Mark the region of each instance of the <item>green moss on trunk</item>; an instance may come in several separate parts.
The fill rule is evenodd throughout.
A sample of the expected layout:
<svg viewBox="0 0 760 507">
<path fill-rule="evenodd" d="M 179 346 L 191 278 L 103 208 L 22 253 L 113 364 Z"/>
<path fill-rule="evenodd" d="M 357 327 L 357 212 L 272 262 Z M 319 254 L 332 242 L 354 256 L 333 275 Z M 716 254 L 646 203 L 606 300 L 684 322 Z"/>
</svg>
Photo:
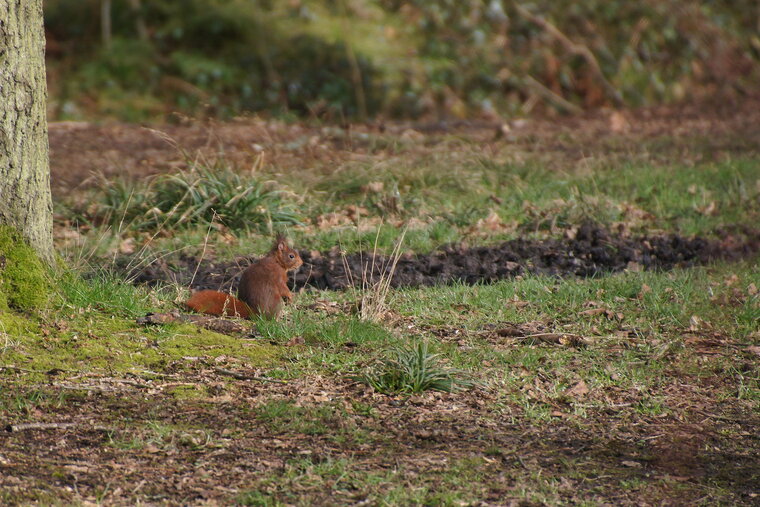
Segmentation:
<svg viewBox="0 0 760 507">
<path fill-rule="evenodd" d="M 50 289 L 45 267 L 35 252 L 14 228 L 6 226 L 0 226 L 0 310 L 13 309 L 27 311 L 43 307 L 47 302 Z"/>
</svg>

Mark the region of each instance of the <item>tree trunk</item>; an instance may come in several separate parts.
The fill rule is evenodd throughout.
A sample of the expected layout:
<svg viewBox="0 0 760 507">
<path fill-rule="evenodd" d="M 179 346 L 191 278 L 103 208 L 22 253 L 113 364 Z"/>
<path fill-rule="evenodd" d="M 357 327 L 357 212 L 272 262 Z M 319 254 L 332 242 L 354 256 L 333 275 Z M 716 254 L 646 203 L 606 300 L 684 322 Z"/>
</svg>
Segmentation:
<svg viewBox="0 0 760 507">
<path fill-rule="evenodd" d="M 103 45 L 107 48 L 109 48 L 111 43 L 112 35 L 111 5 L 111 0 L 101 0 L 101 36 Z"/>
<path fill-rule="evenodd" d="M 52 216 L 46 111 L 47 94 L 44 55 L 45 36 L 43 26 L 42 0 L 0 0 L 0 223 L 12 226 L 19 230 L 41 257 L 48 262 L 53 261 Z"/>
</svg>

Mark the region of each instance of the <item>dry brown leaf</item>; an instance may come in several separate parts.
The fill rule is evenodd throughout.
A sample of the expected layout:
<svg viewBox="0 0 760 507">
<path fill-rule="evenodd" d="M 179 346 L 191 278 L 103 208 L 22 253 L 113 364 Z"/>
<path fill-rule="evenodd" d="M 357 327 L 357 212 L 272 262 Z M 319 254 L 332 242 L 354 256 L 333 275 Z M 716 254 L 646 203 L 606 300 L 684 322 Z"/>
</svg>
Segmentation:
<svg viewBox="0 0 760 507">
<path fill-rule="evenodd" d="M 504 304 L 507 306 L 512 306 L 519 309 L 524 308 L 530 306 L 530 302 L 522 300 L 517 299 L 516 295 L 513 299 L 509 300 Z"/>
<path fill-rule="evenodd" d="M 302 336 L 295 336 L 290 339 L 285 345 L 288 346 L 302 345 L 306 342 Z"/>
<path fill-rule="evenodd" d="M 384 182 L 380 181 L 375 182 L 371 182 L 361 187 L 361 190 L 365 193 L 382 193 L 384 190 Z"/>
<path fill-rule="evenodd" d="M 726 278 L 723 282 L 726 287 L 729 287 L 739 282 L 739 278 L 736 274 L 732 274 Z"/>
<path fill-rule="evenodd" d="M 314 303 L 306 307 L 311 310 L 320 311 L 324 312 L 328 314 L 335 314 L 340 313 L 343 311 L 338 303 L 331 301 L 323 300 L 319 300 Z"/>
<path fill-rule="evenodd" d="M 577 335 L 567 334 L 561 334 L 557 341 L 560 345 L 567 346 L 579 347 L 587 345 L 588 343 L 585 338 Z"/>
<path fill-rule="evenodd" d="M 498 336 L 509 337 L 520 337 L 526 335 L 523 331 L 516 326 L 510 326 L 495 330 Z"/>
<path fill-rule="evenodd" d="M 334 212 L 316 216 L 315 223 L 318 228 L 323 230 L 332 228 L 339 225 L 347 225 L 351 223 L 346 216 Z"/>
<path fill-rule="evenodd" d="M 717 205 L 715 201 L 711 201 L 706 206 L 697 207 L 697 211 L 701 214 L 705 216 L 713 216 L 717 215 L 718 211 Z"/>
<path fill-rule="evenodd" d="M 136 247 L 136 243 L 134 238 L 126 238 L 120 242 L 119 247 L 119 252 L 123 254 L 131 254 L 135 252 Z"/>
<path fill-rule="evenodd" d="M 425 139 L 425 135 L 413 129 L 407 129 L 402 132 L 400 136 L 401 140 L 406 141 L 421 141 Z"/>
<path fill-rule="evenodd" d="M 622 133 L 628 131 L 630 127 L 630 125 L 623 112 L 617 111 L 613 111 L 610 116 L 609 121 L 609 126 L 611 131 L 615 133 Z"/>
<path fill-rule="evenodd" d="M 567 389 L 565 392 L 566 395 L 576 397 L 585 397 L 590 391 L 585 381 L 581 380 L 573 386 Z"/>
<path fill-rule="evenodd" d="M 496 211 L 491 210 L 488 216 L 484 219 L 479 219 L 473 228 L 472 228 L 474 232 L 484 230 L 498 232 L 509 232 L 513 231 L 517 228 L 518 224 L 515 220 L 509 223 L 504 223 L 501 219 Z"/>
<path fill-rule="evenodd" d="M 594 308 L 587 310 L 581 311 L 578 315 L 590 316 L 594 316 L 598 315 L 605 314 L 609 311 L 607 308 L 601 307 L 603 308 Z"/>
</svg>

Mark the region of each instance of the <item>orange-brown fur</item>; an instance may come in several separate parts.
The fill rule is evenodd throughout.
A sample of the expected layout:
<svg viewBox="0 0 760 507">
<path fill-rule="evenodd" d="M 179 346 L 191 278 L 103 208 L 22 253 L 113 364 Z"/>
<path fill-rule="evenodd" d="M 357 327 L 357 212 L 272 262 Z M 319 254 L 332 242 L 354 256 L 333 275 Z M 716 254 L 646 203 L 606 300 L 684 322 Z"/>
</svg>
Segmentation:
<svg viewBox="0 0 760 507">
<path fill-rule="evenodd" d="M 246 318 L 250 317 L 252 312 L 249 306 L 232 295 L 212 290 L 204 290 L 193 293 L 185 305 L 198 312 L 215 315 L 219 315 L 238 316 L 242 318 Z"/>
<path fill-rule="evenodd" d="M 250 266 L 243 272 L 238 289 L 238 298 L 248 304 L 254 313 L 271 318 L 278 318 L 283 300 L 292 301 L 293 296 L 287 285 L 288 276 L 286 271 L 295 270 L 303 264 L 298 252 L 289 247 L 283 237 L 278 237 L 270 252 L 263 258 Z"/>
<path fill-rule="evenodd" d="M 238 288 L 238 298 L 220 292 L 209 290 L 200 291 L 193 294 L 186 304 L 190 308 L 203 313 L 217 315 L 238 315 L 245 318 L 255 315 L 260 315 L 270 318 L 277 318 L 280 313 L 283 300 L 292 301 L 293 296 L 287 285 L 288 271 L 298 269 L 303 263 L 297 251 L 289 247 L 282 236 L 278 236 L 271 250 L 266 256 L 249 266 L 243 273 Z"/>
</svg>

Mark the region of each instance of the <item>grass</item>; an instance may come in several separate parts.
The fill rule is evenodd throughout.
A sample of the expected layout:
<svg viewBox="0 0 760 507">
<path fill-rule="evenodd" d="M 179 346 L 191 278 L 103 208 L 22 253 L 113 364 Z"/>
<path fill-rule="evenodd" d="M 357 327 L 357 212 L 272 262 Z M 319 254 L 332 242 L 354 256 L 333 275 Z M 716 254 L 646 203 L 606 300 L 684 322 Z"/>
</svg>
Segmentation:
<svg viewBox="0 0 760 507">
<path fill-rule="evenodd" d="M 281 192 L 270 188 L 252 174 L 244 175 L 225 164 L 212 164 L 189 160 L 189 168 L 176 174 L 162 175 L 140 182 L 132 183 L 123 180 L 111 181 L 101 180 L 100 192 L 96 197 L 96 205 L 79 211 L 85 221 L 92 223 L 104 223 L 119 230 L 159 232 L 166 229 L 197 227 L 205 228 L 214 227 L 241 234 L 253 231 L 271 231 L 282 226 L 299 224 L 297 214 L 282 203 Z"/>
<path fill-rule="evenodd" d="M 420 342 L 415 345 L 390 351 L 387 358 L 364 374 L 358 375 L 356 379 L 370 386 L 377 391 L 384 394 L 407 393 L 419 393 L 430 390 L 449 392 L 464 388 L 470 387 L 474 384 L 464 377 L 464 373 L 443 366 L 439 354 L 433 354 L 428 351 L 428 342 Z"/>
<path fill-rule="evenodd" d="M 359 311 L 363 291 L 299 293 L 279 321 L 255 320 L 253 337 L 226 336 L 185 325 L 142 327 L 134 320 L 150 311 L 169 311 L 177 306 L 177 288 L 136 287 L 117 277 L 112 249 L 126 239 L 146 239 L 127 219 L 122 227 L 112 226 L 100 249 L 85 247 L 88 268 L 64 274 L 48 308 L 32 314 L 0 313 L 0 414 L 7 423 L 74 421 L 75 430 L 5 434 L 1 468 L 7 459 L 15 464 L 0 480 L 3 503 L 167 502 L 178 481 L 185 481 L 211 501 L 249 505 L 367 504 L 388 505 L 453 505 L 515 501 L 554 505 L 683 501 L 751 505 L 757 480 L 757 442 L 752 437 L 760 408 L 760 383 L 756 348 L 760 343 L 760 271 L 756 258 L 669 271 L 630 271 L 587 279 L 527 275 L 490 284 L 387 289 L 374 319 L 363 319 Z M 570 233 L 580 220 L 591 219 L 636 235 L 660 231 L 710 235 L 723 225 L 754 226 L 758 217 L 758 164 L 748 157 L 696 163 L 600 160 L 591 167 L 552 167 L 539 157 L 518 162 L 480 153 L 463 141 L 446 141 L 462 150 L 416 154 L 400 150 L 381 166 L 349 161 L 326 176 L 316 170 L 278 176 L 277 203 L 296 212 L 307 223 L 288 232 L 301 248 L 392 252 L 408 223 L 402 250 L 423 252 L 455 239 L 480 244 L 517 236 L 554 236 Z M 267 236 L 210 234 L 206 217 L 177 229 L 151 230 L 146 257 L 204 252 L 213 259 L 264 250 L 271 242 Z M 219 374 L 218 367 L 285 383 L 258 382 Z M 543 341 L 535 336 L 552 333 L 583 337 L 583 342 Z M 85 244 L 106 232 L 92 224 L 81 231 Z M 212 193 L 214 185 L 198 179 L 193 191 Z M 128 202 L 131 189 L 111 204 L 115 211 Z M 255 181 L 265 181 L 276 168 L 262 168 Z M 118 477 L 99 463 L 121 466 Z M 523 328 L 523 337 L 499 331 Z M 234 182 L 225 196 L 241 195 Z M 319 228 L 318 218 L 336 222 Z M 88 463 L 86 469 L 59 464 Z"/>
<path fill-rule="evenodd" d="M 760 178 L 756 160 L 747 154 L 720 158 L 697 156 L 689 163 L 664 161 L 642 148 L 629 157 L 602 154 L 573 165 L 542 160 L 541 156 L 496 153 L 485 156 L 478 142 L 446 139 L 432 148 L 416 143 L 395 154 L 382 151 L 366 154 L 367 162 L 348 161 L 323 167 L 317 160 L 313 169 L 284 170 L 278 166 L 259 164 L 254 176 L 226 161 L 224 157 L 194 159 L 185 154 L 190 170 L 140 183 L 103 181 L 84 202 L 74 197 L 58 204 L 61 215 L 79 214 L 85 243 L 89 245 L 107 235 L 116 235 L 116 241 L 106 241 L 96 251 L 115 250 L 125 238 L 145 245 L 144 232 L 150 231 L 149 251 L 161 256 L 171 251 L 199 255 L 208 233 L 225 240 L 211 242 L 214 251 L 226 257 L 250 253 L 267 241 L 257 235 L 286 227 L 296 244 L 305 249 L 328 250 L 337 245 L 348 253 L 374 250 L 390 254 L 405 229 L 404 247 L 423 254 L 447 243 L 464 240 L 480 244 L 518 237 L 556 235 L 571 230 L 583 221 L 593 221 L 628 233 L 641 235 L 667 231 L 687 235 L 713 235 L 719 227 L 752 226 L 760 219 Z"/>
<path fill-rule="evenodd" d="M 239 489 L 227 497 L 248 505 L 275 505 L 324 499 L 341 504 L 364 499 L 387 504 L 424 503 L 450 505 L 498 496 L 559 505 L 572 497 L 591 504 L 615 494 L 668 498 L 679 483 L 656 478 L 619 462 L 647 463 L 654 458 L 631 447 L 623 450 L 634 457 L 610 459 L 605 453 L 605 433 L 587 437 L 586 447 L 602 454 L 571 453 L 549 471 L 541 460 L 556 460 L 556 444 L 541 443 L 557 431 L 591 435 L 602 421 L 669 421 L 684 416 L 684 398 L 673 391 L 685 384 L 722 404 L 749 411 L 760 409 L 760 387 L 756 368 L 741 370 L 743 347 L 757 343 L 757 297 L 726 306 L 719 303 L 721 295 L 757 282 L 757 266 L 751 262 L 661 273 L 625 273 L 599 279 L 561 280 L 536 276 L 474 287 L 459 285 L 390 292 L 388 308 L 406 317 L 403 324 L 363 322 L 358 316 L 320 314 L 306 308 L 313 298 L 329 298 L 342 305 L 350 295 L 337 293 L 303 294 L 281 322 L 258 321 L 260 338 L 253 342 L 182 328 L 140 329 L 105 306 L 92 305 L 82 294 L 100 297 L 102 280 L 60 308 L 75 314 L 64 330 L 41 321 L 30 335 L 17 335 L 21 348 L 4 352 L 2 363 L 42 370 L 54 365 L 83 374 L 85 387 L 104 374 L 117 377 L 144 369 L 183 377 L 188 386 L 166 387 L 142 414 L 131 408 L 138 399 L 107 396 L 105 425 L 116 424 L 107 442 L 117 455 L 145 456 L 150 464 L 165 454 L 204 456 L 213 463 L 216 449 L 256 449 L 256 474 L 233 480 Z M 465 369 L 481 382 L 471 399 L 486 396 L 486 409 L 469 415 L 440 411 L 459 397 L 438 399 L 425 397 L 396 406 L 357 391 L 324 397 L 320 379 L 339 378 L 370 365 L 379 352 L 419 338 L 433 342 L 445 369 Z M 86 392 L 57 390 L 49 385 L 38 388 L 40 375 L 16 373 L 16 378 L 31 385 L 11 396 L 7 389 L 0 394 L 0 409 L 11 422 L 61 417 L 89 403 Z M 240 382 L 199 378 L 193 356 L 230 363 L 232 368 L 258 367 L 265 376 L 289 380 L 287 397 L 274 397 L 270 387 L 261 387 L 269 395 L 250 406 L 235 401 L 252 397 L 252 387 Z M 538 322 L 590 338 L 587 348 L 521 342 L 493 336 L 488 324 Z M 685 341 L 692 335 L 714 340 L 714 335 L 739 349 L 717 347 L 727 355 L 705 356 Z M 702 486 L 702 494 L 731 503 L 741 500 L 724 480 Z M 624 316 L 622 321 L 601 315 L 579 315 L 591 299 Z M 260 363 L 250 354 L 275 341 L 277 353 Z M 456 442 L 460 449 L 450 460 L 440 460 L 440 451 Z M 501 440 L 509 428 L 521 428 L 520 443 Z M 409 350 L 410 358 L 430 360 L 429 350 Z M 692 315 L 700 315 L 701 331 L 689 331 Z M 438 335 L 436 330 L 446 326 L 458 330 L 458 335 Z M 53 487 L 34 482 L 40 499 Z M 614 478 L 597 480 L 598 487 L 587 489 L 587 479 L 595 476 Z M 721 382 L 709 391 L 695 378 Z M 304 345 L 284 346 L 294 336 L 304 336 Z M 270 470 L 257 459 L 284 463 Z M 527 306 L 510 305 L 514 296 L 531 303 Z M 167 474 L 184 474 L 181 459 L 173 470 Z M 495 434 L 483 428 L 507 423 Z M 185 413 L 179 425 L 170 414 Z M 153 359 L 145 359 L 150 349 L 160 353 Z M 720 438 L 734 439 L 739 428 Z M 98 490 L 106 503 L 110 492 Z M 652 288 L 640 297 L 643 284 Z M 484 427 L 468 430 L 476 422 Z M 118 478 L 109 491 L 117 490 Z"/>
</svg>

